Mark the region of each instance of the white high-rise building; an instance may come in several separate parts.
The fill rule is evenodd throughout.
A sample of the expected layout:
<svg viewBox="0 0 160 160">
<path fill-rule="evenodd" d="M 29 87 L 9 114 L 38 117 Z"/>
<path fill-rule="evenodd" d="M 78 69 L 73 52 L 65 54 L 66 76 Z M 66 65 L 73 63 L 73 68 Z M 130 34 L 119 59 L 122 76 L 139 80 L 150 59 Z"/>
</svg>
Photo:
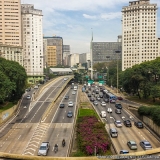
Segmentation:
<svg viewBox="0 0 160 160">
<path fill-rule="evenodd" d="M 21 5 L 22 19 L 22 26 L 23 44 L 24 62 L 24 66 L 26 70 L 28 76 L 32 76 L 30 77 L 33 78 L 35 84 L 35 78 L 36 80 L 44 78 L 43 77 L 43 69 L 44 65 L 43 56 L 43 42 L 42 23 L 42 10 L 34 9 L 34 5 L 30 4 L 23 4 Z M 30 82 L 32 81 L 31 79 Z"/>
<path fill-rule="evenodd" d="M 139 64 L 143 62 L 152 60 L 157 59 L 155 58 L 159 56 L 158 49 L 158 38 L 156 38 L 157 20 L 156 22 L 157 16 L 157 12 L 156 14 L 157 8 L 157 4 L 150 4 L 150 0 L 136 0 L 138 1 L 129 2 L 129 6 L 124 6 L 122 9 L 122 70 L 124 70 L 131 67 L 136 64 Z"/>
</svg>

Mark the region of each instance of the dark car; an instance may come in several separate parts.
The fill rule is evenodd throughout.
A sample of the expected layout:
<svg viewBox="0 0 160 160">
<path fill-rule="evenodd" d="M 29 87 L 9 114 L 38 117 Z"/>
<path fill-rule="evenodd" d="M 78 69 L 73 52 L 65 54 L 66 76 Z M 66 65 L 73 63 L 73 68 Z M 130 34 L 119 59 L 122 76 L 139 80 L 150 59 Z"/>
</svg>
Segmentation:
<svg viewBox="0 0 160 160">
<path fill-rule="evenodd" d="M 129 120 L 125 120 L 124 123 L 125 126 L 128 127 L 132 127 L 131 121 Z"/>
<path fill-rule="evenodd" d="M 123 100 L 123 98 L 121 97 L 117 97 L 118 100 Z"/>
<path fill-rule="evenodd" d="M 65 99 L 69 99 L 69 96 L 67 95 L 66 94 Z"/>
<path fill-rule="evenodd" d="M 143 140 L 140 142 L 140 146 L 145 150 L 149 150 L 153 148 L 152 147 L 149 141 L 145 140 Z"/>
<path fill-rule="evenodd" d="M 64 108 L 65 106 L 66 105 L 61 103 L 59 106 L 60 108 Z"/>
<path fill-rule="evenodd" d="M 116 103 L 115 106 L 117 109 L 122 109 L 122 105 L 120 103 Z"/>
<path fill-rule="evenodd" d="M 103 98 L 103 93 L 101 91 L 99 94 L 100 99 L 101 98 Z"/>
<path fill-rule="evenodd" d="M 142 129 L 140 128 L 144 128 L 143 123 L 139 121 L 138 122 L 134 122 L 134 124 L 136 127 Z"/>
<path fill-rule="evenodd" d="M 88 97 L 91 97 L 91 95 L 92 94 L 88 93 Z"/>
<path fill-rule="evenodd" d="M 94 102 L 92 101 L 95 101 L 94 97 L 92 97 L 91 96 L 90 101 Z"/>
<path fill-rule="evenodd" d="M 67 117 L 71 118 L 73 116 L 73 112 L 72 111 L 68 111 Z"/>
<path fill-rule="evenodd" d="M 120 114 L 121 114 L 121 109 L 117 109 L 116 107 L 115 112 L 115 113 Z"/>
</svg>

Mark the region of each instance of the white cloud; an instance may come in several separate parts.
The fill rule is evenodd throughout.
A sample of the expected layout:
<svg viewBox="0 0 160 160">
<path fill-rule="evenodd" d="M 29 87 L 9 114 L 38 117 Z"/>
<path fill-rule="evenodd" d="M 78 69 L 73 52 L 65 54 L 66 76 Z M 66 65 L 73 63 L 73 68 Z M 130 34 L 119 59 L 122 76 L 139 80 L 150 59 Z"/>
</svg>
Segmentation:
<svg viewBox="0 0 160 160">
<path fill-rule="evenodd" d="M 83 17 L 89 19 L 97 19 L 97 17 L 96 16 L 92 16 L 85 14 L 83 14 Z"/>
<path fill-rule="evenodd" d="M 117 18 L 121 18 L 122 17 L 122 13 L 120 12 L 112 12 L 110 13 L 104 13 L 100 15 L 101 18 L 107 20 L 116 19 Z"/>
</svg>

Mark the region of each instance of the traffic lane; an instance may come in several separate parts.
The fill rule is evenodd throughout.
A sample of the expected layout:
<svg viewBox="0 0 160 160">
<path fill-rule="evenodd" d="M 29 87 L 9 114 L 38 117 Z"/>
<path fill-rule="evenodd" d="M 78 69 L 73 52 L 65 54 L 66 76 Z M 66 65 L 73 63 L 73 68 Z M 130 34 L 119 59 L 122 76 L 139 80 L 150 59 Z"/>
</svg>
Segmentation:
<svg viewBox="0 0 160 160">
<path fill-rule="evenodd" d="M 63 81 L 61 80 L 63 79 L 60 80 L 53 83 L 47 87 L 46 86 L 47 89 L 45 93 L 39 98 L 39 101 L 45 101 L 45 100 L 48 96 L 49 95 L 54 91 L 52 90 L 54 90 L 59 86 L 61 85 Z"/>
<path fill-rule="evenodd" d="M 52 123 L 50 127 L 46 133 L 44 138 L 43 141 L 48 141 L 50 144 L 50 148 L 48 152 L 47 156 L 62 157 L 66 157 L 67 155 L 70 144 L 71 136 L 73 125 L 72 123 L 64 123 L 66 124 L 60 123 Z M 55 144 L 58 144 L 58 152 L 56 153 L 54 152 L 54 148 Z M 62 147 L 62 140 L 65 139 L 66 143 L 65 147 Z"/>
<path fill-rule="evenodd" d="M 51 103 L 49 102 L 42 102 L 38 109 L 37 110 L 34 114 L 31 120 L 29 121 L 32 123 L 38 123 L 41 119 L 46 110 L 49 106 Z"/>
<path fill-rule="evenodd" d="M 63 101 L 61 102 L 65 104 L 65 107 L 63 108 L 59 108 L 59 104 L 57 107 L 57 110 L 55 116 L 53 120 L 53 123 L 73 123 L 74 117 L 75 117 L 76 103 L 76 98 L 75 94 L 74 96 L 71 97 L 71 95 L 69 100 L 67 103 L 64 99 L 64 103 Z M 72 111 L 73 113 L 73 117 L 69 118 L 67 117 L 68 111 Z M 73 107 L 68 107 L 68 102 L 71 101 L 73 102 Z"/>
<path fill-rule="evenodd" d="M 143 150 L 139 143 L 140 143 L 141 140 L 148 140 L 148 134 L 145 133 L 145 134 L 140 133 L 134 126 L 130 127 L 127 127 L 123 125 L 121 128 L 117 128 L 118 127 L 114 126 L 111 124 L 115 129 L 116 127 L 118 132 L 118 141 L 119 141 L 124 144 L 125 147 L 128 147 L 128 151 L 129 150 L 131 151 L 129 152 L 136 152 L 131 150 L 129 148 L 127 145 L 127 141 L 134 140 L 136 142 L 138 149 L 135 151 L 143 151 Z M 156 143 L 156 146 L 155 143 L 151 142 L 150 142 L 153 147 L 155 147 L 155 148 L 159 146 L 159 142 L 158 144 L 156 140 L 155 139 Z M 125 148 L 117 148 L 118 152 L 123 149 Z M 143 129 L 140 131 L 143 132 Z"/>
<path fill-rule="evenodd" d="M 24 123 L 30 123 L 35 113 L 36 111 L 37 113 L 37 111 L 42 104 L 44 102 L 35 102 L 34 104 L 29 106 L 30 107 L 23 109 L 26 110 L 27 108 L 27 113 L 25 117 L 23 117 L 23 119 L 19 122 Z"/>
<path fill-rule="evenodd" d="M 47 100 L 52 100 L 62 87 L 61 86 L 57 86 L 57 87 L 53 89 L 53 91 L 49 94 L 48 95 L 44 94 L 46 95 L 46 99 L 45 100 L 49 99 Z"/>
<path fill-rule="evenodd" d="M 18 124 L 14 125 L 7 135 L 4 136 L 0 141 L 1 144 L 0 151 L 3 152 L 15 154 L 22 154 L 27 144 L 35 129 L 35 128 L 34 124 L 19 124 L 17 125 Z"/>
</svg>

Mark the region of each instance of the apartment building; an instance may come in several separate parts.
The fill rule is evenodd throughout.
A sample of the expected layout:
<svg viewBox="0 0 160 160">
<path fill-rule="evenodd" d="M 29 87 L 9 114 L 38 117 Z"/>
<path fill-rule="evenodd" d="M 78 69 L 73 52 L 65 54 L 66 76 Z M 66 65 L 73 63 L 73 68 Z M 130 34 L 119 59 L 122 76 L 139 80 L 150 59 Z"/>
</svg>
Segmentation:
<svg viewBox="0 0 160 160">
<path fill-rule="evenodd" d="M 79 63 L 86 68 L 90 68 L 89 62 L 90 60 L 90 53 L 81 53 L 83 54 L 79 54 Z"/>
<path fill-rule="evenodd" d="M 72 53 L 74 54 L 70 54 L 68 57 L 69 61 L 69 66 L 72 67 L 77 66 L 78 63 L 79 65 L 79 54 L 77 53 Z"/>
<path fill-rule="evenodd" d="M 156 38 L 156 33 L 157 27 L 156 29 L 157 23 L 157 4 L 152 4 L 151 5 L 150 0 L 139 0 L 135 1 L 129 2 L 129 6 L 124 6 L 122 9 L 122 70 L 124 70 L 131 67 L 136 64 L 139 64 L 143 62 L 152 60 L 157 59 L 155 58 L 159 56 L 158 49 L 158 38 Z"/>
<path fill-rule="evenodd" d="M 69 65 L 68 61 L 68 57 L 70 54 L 70 45 L 63 45 L 63 65 Z"/>
<path fill-rule="evenodd" d="M 23 65 L 22 43 L 21 34 L 21 7 L 20 0 L 0 0 L 0 56 L 9 60 L 11 60 L 19 62 L 19 64 Z"/>
<path fill-rule="evenodd" d="M 49 49 L 46 49 L 50 52 L 47 52 L 47 56 L 46 62 L 49 68 L 49 66 L 55 66 L 59 64 L 62 65 L 63 63 L 63 38 L 58 36 L 54 36 L 50 37 L 44 37 L 42 38 L 47 40 L 47 48 Z M 53 51 L 50 50 L 53 49 Z M 50 56 L 48 56 L 49 53 Z M 49 59 L 52 58 L 52 60 Z"/>
<path fill-rule="evenodd" d="M 43 69 L 44 65 L 43 56 L 43 43 L 42 24 L 42 10 L 34 9 L 34 5 L 30 4 L 23 4 L 21 5 L 22 19 L 22 24 L 23 42 L 23 46 L 24 62 L 24 66 L 26 70 L 27 74 L 30 78 L 29 79 L 29 83 L 34 83 L 38 81 L 43 79 Z"/>
</svg>

